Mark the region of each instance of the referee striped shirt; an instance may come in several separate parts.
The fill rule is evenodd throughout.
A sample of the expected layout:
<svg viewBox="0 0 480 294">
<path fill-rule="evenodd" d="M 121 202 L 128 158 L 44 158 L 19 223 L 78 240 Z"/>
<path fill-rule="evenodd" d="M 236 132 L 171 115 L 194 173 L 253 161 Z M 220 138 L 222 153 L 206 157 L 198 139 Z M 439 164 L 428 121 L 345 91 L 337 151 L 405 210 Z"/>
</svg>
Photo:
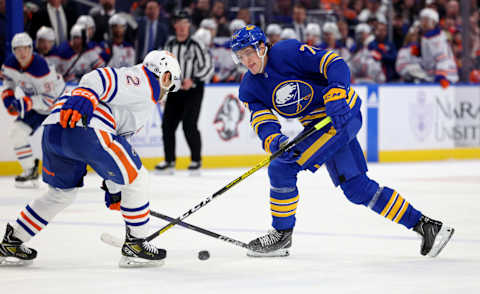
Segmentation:
<svg viewBox="0 0 480 294">
<path fill-rule="evenodd" d="M 184 42 L 178 42 L 175 36 L 172 36 L 166 43 L 164 49 L 173 53 L 178 59 L 182 72 L 182 79 L 190 78 L 190 79 L 204 82 L 208 82 L 213 75 L 214 69 L 212 56 L 202 43 L 190 37 Z"/>
</svg>

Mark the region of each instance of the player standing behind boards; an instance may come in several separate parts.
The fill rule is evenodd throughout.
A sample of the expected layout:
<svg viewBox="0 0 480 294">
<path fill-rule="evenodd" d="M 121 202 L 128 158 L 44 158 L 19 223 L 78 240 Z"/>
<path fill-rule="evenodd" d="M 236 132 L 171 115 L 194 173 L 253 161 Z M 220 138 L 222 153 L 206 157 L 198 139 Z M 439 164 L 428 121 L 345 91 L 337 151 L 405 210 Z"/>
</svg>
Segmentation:
<svg viewBox="0 0 480 294">
<path fill-rule="evenodd" d="M 421 57 L 423 66 L 429 77 L 436 82 L 440 84 L 443 88 L 447 88 L 450 83 L 454 83 L 458 81 L 458 73 L 457 68 L 452 51 L 445 34 L 438 25 L 439 17 L 437 12 L 430 8 L 424 8 L 420 14 L 420 23 L 422 32 L 421 45 Z"/>
<path fill-rule="evenodd" d="M 454 230 L 438 221 L 427 218 L 394 190 L 385 186 L 381 186 L 366 175 L 367 164 L 356 136 L 363 123 L 360 110 L 361 99 L 350 85 L 350 73 L 348 67 L 342 58 L 331 50 L 319 50 L 294 40 L 281 41 L 272 47 L 265 43 L 266 37 L 259 27 L 249 25 L 232 36 L 232 50 L 236 59 L 249 68 L 242 81 L 239 90 L 239 97 L 247 106 L 251 112 L 251 125 L 261 140 L 264 150 L 269 153 L 273 153 L 280 149 L 289 139 L 281 133 L 281 125 L 273 111 L 286 118 L 298 118 L 307 130 L 327 116 L 331 117 L 332 122 L 271 162 L 268 169 L 270 181 L 270 204 L 273 230 L 267 234 L 251 241 L 249 245 L 256 251 L 249 251 L 248 256 L 287 256 L 292 243 L 292 235 L 295 224 L 295 215 L 299 197 L 297 186 L 297 174 L 304 169 L 314 172 L 324 163 L 335 186 L 340 186 L 348 199 L 355 204 L 361 204 L 368 207 L 378 214 L 417 232 L 422 236 L 421 255 L 436 256 L 449 240 Z"/>
<path fill-rule="evenodd" d="M 35 48 L 38 54 L 40 54 L 47 62 L 49 66 L 55 66 L 59 63 L 58 50 L 55 44 L 55 34 L 52 28 L 43 26 L 36 32 Z"/>
<path fill-rule="evenodd" d="M 2 93 L 2 99 L 5 107 L 9 114 L 16 117 L 13 127 L 10 131 L 9 137 L 13 144 L 16 156 L 23 170 L 22 174 L 15 177 L 15 186 L 26 188 L 34 188 L 38 186 L 38 172 L 39 160 L 34 158 L 32 147 L 29 142 L 29 139 L 42 123 L 47 116 L 54 101 L 64 90 L 65 84 L 61 76 L 57 75 L 54 68 L 50 68 L 44 58 L 33 52 L 32 40 L 27 33 L 19 33 L 14 36 L 11 43 L 13 54 L 8 57 L 2 67 L 2 73 L 4 80 L 4 89 Z M 22 95 L 15 95 L 15 88 L 18 87 L 23 91 Z"/>
<path fill-rule="evenodd" d="M 214 68 L 211 55 L 203 44 L 190 37 L 190 17 L 186 11 L 178 11 L 174 17 L 174 27 L 176 35 L 166 42 L 165 49 L 176 55 L 182 70 L 182 87 L 178 92 L 169 94 L 165 106 L 162 125 L 165 161 L 159 164 L 155 167 L 156 173 L 167 174 L 173 174 L 174 172 L 176 158 L 175 151 L 175 132 L 181 121 L 183 129 L 188 146 L 191 152 L 191 162 L 188 168 L 192 174 L 198 174 L 201 166 L 201 137 L 197 125 L 204 93 L 204 83 L 209 81 L 213 74 Z"/>
<path fill-rule="evenodd" d="M 109 24 L 112 38 L 111 41 L 103 42 L 102 47 L 106 48 L 106 52 L 109 56 L 109 58 L 107 66 L 117 68 L 126 66 L 130 66 L 134 65 L 135 61 L 135 50 L 133 47 L 133 45 L 125 41 L 125 34 L 127 26 L 126 19 L 119 14 L 115 14 L 109 18 Z"/>
<path fill-rule="evenodd" d="M 125 267 L 151 265 L 159 265 L 166 256 L 166 250 L 157 248 L 147 241 L 149 216 L 148 174 L 142 164 L 138 155 L 127 141 L 126 137 L 134 134 L 143 127 L 159 100 L 165 97 L 169 91 L 177 91 L 180 86 L 180 68 L 176 59 L 169 51 L 152 51 L 145 57 L 143 64 L 115 69 L 110 67 L 94 70 L 82 77 L 78 86 L 70 94 L 60 97 L 55 103 L 50 114 L 44 123 L 44 130 L 42 143 L 43 157 L 43 181 L 48 184 L 48 191 L 40 197 L 34 200 L 21 211 L 15 223 L 8 224 L 4 238 L 0 246 L 0 263 L 8 264 L 8 256 L 16 259 L 13 264 L 29 264 L 36 256 L 37 252 L 33 249 L 25 247 L 23 243 L 28 241 L 47 225 L 57 214 L 73 202 L 78 190 L 83 184 L 87 163 L 104 179 L 107 188 L 106 199 L 112 194 L 121 194 L 120 208 L 126 225 L 126 239 L 122 248 L 122 257 L 119 265 Z"/>
</svg>

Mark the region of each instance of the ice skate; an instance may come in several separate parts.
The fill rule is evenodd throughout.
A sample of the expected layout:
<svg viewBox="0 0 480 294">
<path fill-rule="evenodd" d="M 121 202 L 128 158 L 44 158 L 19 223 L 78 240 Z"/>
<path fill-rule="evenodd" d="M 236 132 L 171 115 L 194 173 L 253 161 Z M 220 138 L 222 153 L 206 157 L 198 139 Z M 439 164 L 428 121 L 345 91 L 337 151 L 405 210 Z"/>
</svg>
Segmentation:
<svg viewBox="0 0 480 294">
<path fill-rule="evenodd" d="M 13 235 L 14 231 L 13 227 L 9 224 L 7 224 L 6 231 L 2 243 L 0 243 L 0 266 L 23 266 L 31 264 L 32 260 L 36 258 L 37 252 L 36 250 L 24 246 L 22 241 L 14 236 Z"/>
<path fill-rule="evenodd" d="M 291 246 L 292 242 L 292 237 L 293 229 L 285 230 L 278 230 L 273 229 L 265 235 L 255 239 L 251 241 L 248 245 L 250 249 L 247 252 L 247 256 L 254 257 L 280 257 L 289 256 L 289 250 Z"/>
<path fill-rule="evenodd" d="M 413 230 L 419 234 L 422 238 L 421 248 L 420 253 L 425 256 L 426 255 L 430 257 L 436 257 L 442 250 L 446 245 L 451 238 L 454 232 L 454 228 L 446 226 L 439 221 L 434 220 L 422 215 L 419 221 Z"/>
<path fill-rule="evenodd" d="M 39 186 L 39 175 L 38 171 L 39 161 L 38 159 L 35 159 L 35 164 L 33 168 L 27 169 L 23 171 L 23 173 L 15 177 L 15 187 L 20 188 L 27 188 L 25 189 L 38 188 Z"/>
<path fill-rule="evenodd" d="M 118 266 L 127 268 L 132 267 L 149 267 L 160 266 L 164 264 L 164 260 L 166 257 L 166 250 L 158 248 L 153 245 L 149 242 L 144 239 L 134 237 L 130 234 L 130 230 L 127 226 L 126 239 L 121 249 L 122 255 Z"/>
<path fill-rule="evenodd" d="M 175 171 L 175 162 L 169 162 L 165 161 L 156 165 L 154 168 L 155 173 L 161 175 L 174 175 Z"/>
<path fill-rule="evenodd" d="M 191 176 L 197 176 L 201 175 L 201 161 L 192 161 L 188 167 L 189 168 L 187 168 Z"/>
</svg>

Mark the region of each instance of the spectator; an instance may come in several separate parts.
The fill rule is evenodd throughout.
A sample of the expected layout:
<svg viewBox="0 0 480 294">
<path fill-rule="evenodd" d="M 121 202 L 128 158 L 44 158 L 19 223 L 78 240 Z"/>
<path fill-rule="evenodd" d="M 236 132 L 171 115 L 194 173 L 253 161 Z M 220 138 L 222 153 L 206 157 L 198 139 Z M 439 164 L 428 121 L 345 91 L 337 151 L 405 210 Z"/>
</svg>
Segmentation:
<svg viewBox="0 0 480 294">
<path fill-rule="evenodd" d="M 127 26 L 126 19 L 119 14 L 115 14 L 110 18 L 109 23 L 112 39 L 104 43 L 102 47 L 107 49 L 105 53 L 109 54 L 109 58 L 107 66 L 116 68 L 133 66 L 135 63 L 135 50 L 132 44 L 125 41 L 125 35 Z"/>
<path fill-rule="evenodd" d="M 376 39 L 369 44 L 368 43 L 368 48 L 373 51 L 374 56 L 377 60 L 381 61 L 384 72 L 386 76 L 386 81 L 389 82 L 398 79 L 398 75 L 395 70 L 395 63 L 397 55 L 397 50 L 394 44 L 387 40 L 387 24 L 382 20 L 377 23 L 374 34 Z"/>
<path fill-rule="evenodd" d="M 280 40 L 281 40 L 281 38 L 282 28 L 277 24 L 269 24 L 266 29 L 266 35 L 268 39 L 268 41 L 272 46 Z"/>
<path fill-rule="evenodd" d="M 36 36 L 35 47 L 36 51 L 46 60 L 49 66 L 56 68 L 60 61 L 57 48 L 55 45 L 55 33 L 52 28 L 42 26 L 37 32 Z"/>
<path fill-rule="evenodd" d="M 437 12 L 430 8 L 424 8 L 420 14 L 420 23 L 422 32 L 421 45 L 421 57 L 424 68 L 430 79 L 440 84 L 444 88 L 448 87 L 450 83 L 454 83 L 458 81 L 458 73 L 457 68 L 452 51 L 449 45 L 444 32 L 440 28 L 438 24 L 439 20 L 439 16 Z"/>
<path fill-rule="evenodd" d="M 72 11 L 70 6 L 62 5 L 62 0 L 48 0 L 37 12 L 32 15 L 32 18 L 29 35 L 32 37 L 36 37 L 36 32 L 41 28 L 39 27 L 45 26 L 53 28 L 56 37 L 55 42 L 57 46 L 68 39 L 68 33 L 71 28 L 75 22 L 77 17 L 76 11 Z"/>
<path fill-rule="evenodd" d="M 306 10 L 305 6 L 299 2 L 294 5 L 293 10 L 292 17 L 293 21 L 292 22 L 293 28 L 297 36 L 296 39 L 300 41 L 301 42 L 305 42 L 306 40 L 306 31 L 305 33 L 306 25 L 306 16 L 307 18 Z"/>
<path fill-rule="evenodd" d="M 309 23 L 306 27 L 306 42 L 308 45 L 317 47 L 320 45 L 321 41 L 321 31 L 320 26 L 316 23 Z"/>
<path fill-rule="evenodd" d="M 99 52 L 93 42 L 89 42 L 87 38 L 86 27 L 77 24 L 73 26 L 70 32 L 70 41 L 67 41 L 61 44 L 58 49 L 58 53 L 60 58 L 60 62 L 58 66 L 59 73 L 63 75 L 65 81 L 76 82 L 85 74 L 98 67 L 103 67 L 105 63 Z"/>
<path fill-rule="evenodd" d="M 247 8 L 240 8 L 237 13 L 236 18 L 236 19 L 240 19 L 244 21 L 245 24 L 253 24 L 251 18 L 250 10 Z"/>
<path fill-rule="evenodd" d="M 338 28 L 340 35 L 340 41 L 344 47 L 349 48 L 350 48 L 354 45 L 354 41 L 349 35 L 349 31 L 347 22 L 343 20 L 339 20 L 337 23 Z"/>
<path fill-rule="evenodd" d="M 152 50 L 163 48 L 164 45 L 168 37 L 168 29 L 163 23 L 158 21 L 158 19 L 160 12 L 160 6 L 158 2 L 154 0 L 148 0 L 145 11 L 145 16 L 138 20 L 138 29 L 136 45 L 137 55 L 137 63 L 141 63 L 145 55 Z"/>
<path fill-rule="evenodd" d="M 192 22 L 195 27 L 199 27 L 202 20 L 208 18 L 210 14 L 210 1 L 208 0 L 198 0 L 192 13 Z"/>
<path fill-rule="evenodd" d="M 186 11 L 180 11 L 174 17 L 174 21 L 175 37 L 171 38 L 165 45 L 165 49 L 176 54 L 181 67 L 182 77 L 182 89 L 174 93 L 169 93 L 165 105 L 162 126 L 165 158 L 165 162 L 158 164 L 154 169 L 160 173 L 169 174 L 174 174 L 176 157 L 175 146 L 175 133 L 181 121 L 187 143 L 191 152 L 191 162 L 188 168 L 192 173 L 198 174 L 201 167 L 201 137 L 197 125 L 204 92 L 204 84 L 209 81 L 213 73 L 214 69 L 211 56 L 204 46 L 194 39 L 190 37 L 190 17 Z"/>
<path fill-rule="evenodd" d="M 98 43 L 109 39 L 109 34 L 108 36 L 109 30 L 108 21 L 112 15 L 116 14 L 115 5 L 116 0 L 99 0 L 100 7 L 93 8 L 89 13 L 93 18 L 95 23 L 96 28 L 95 33 L 93 40 Z"/>
<path fill-rule="evenodd" d="M 366 4 L 366 8 L 364 8 L 358 16 L 359 23 L 360 22 L 366 22 L 371 18 L 377 18 L 381 17 L 385 18 L 387 10 L 385 6 L 381 4 L 381 0 L 367 0 Z"/>
<path fill-rule="evenodd" d="M 217 23 L 218 28 L 217 29 L 217 35 L 221 37 L 228 36 L 229 38 L 230 34 L 228 27 L 227 20 L 225 13 L 225 6 L 224 2 L 220 0 L 216 0 L 213 4 L 212 8 L 212 12 L 211 16 Z"/>
</svg>

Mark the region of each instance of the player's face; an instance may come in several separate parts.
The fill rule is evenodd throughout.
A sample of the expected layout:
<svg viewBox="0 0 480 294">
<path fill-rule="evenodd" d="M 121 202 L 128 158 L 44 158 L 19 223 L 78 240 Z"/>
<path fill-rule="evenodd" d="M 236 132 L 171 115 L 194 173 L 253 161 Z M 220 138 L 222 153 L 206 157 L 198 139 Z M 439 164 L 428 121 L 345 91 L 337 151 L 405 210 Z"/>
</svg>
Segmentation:
<svg viewBox="0 0 480 294">
<path fill-rule="evenodd" d="M 121 25 L 112 25 L 111 27 L 113 36 L 116 37 L 123 37 L 125 32 L 125 26 Z"/>
<path fill-rule="evenodd" d="M 54 41 L 52 41 L 45 39 L 38 39 L 37 42 L 36 47 L 37 45 L 37 50 L 43 55 L 47 54 L 50 51 L 54 44 Z"/>
<path fill-rule="evenodd" d="M 29 46 L 21 46 L 14 48 L 14 53 L 17 60 L 20 64 L 21 65 L 23 66 L 27 64 L 30 62 L 32 55 L 32 48 Z"/>
<path fill-rule="evenodd" d="M 247 67 L 252 74 L 256 74 L 260 72 L 261 68 L 261 60 L 257 53 L 257 52 L 253 47 L 249 46 L 238 51 L 236 54 L 241 63 L 246 67 Z"/>
<path fill-rule="evenodd" d="M 427 17 L 421 17 L 420 21 L 420 25 L 423 31 L 427 31 L 432 29 L 434 28 L 433 21 L 429 20 L 431 19 Z"/>
</svg>

